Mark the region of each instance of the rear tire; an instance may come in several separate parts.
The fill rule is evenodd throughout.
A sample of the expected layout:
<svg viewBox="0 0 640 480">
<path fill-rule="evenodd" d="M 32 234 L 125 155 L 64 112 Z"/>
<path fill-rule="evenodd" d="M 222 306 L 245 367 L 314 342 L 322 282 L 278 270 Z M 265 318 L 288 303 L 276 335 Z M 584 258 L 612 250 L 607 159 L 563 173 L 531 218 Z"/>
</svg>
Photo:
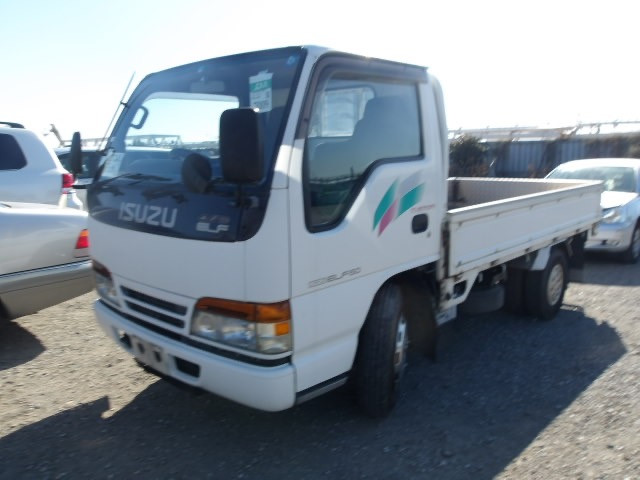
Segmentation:
<svg viewBox="0 0 640 480">
<path fill-rule="evenodd" d="M 409 341 L 408 326 L 403 310 L 402 294 L 399 285 L 387 282 L 376 294 L 360 334 L 354 369 L 354 384 L 357 400 L 363 411 L 373 418 L 388 416 L 396 402 L 398 385 L 407 364 L 407 353 Z"/>
<path fill-rule="evenodd" d="M 562 305 L 568 279 L 568 268 L 566 256 L 561 250 L 554 248 L 551 252 L 545 269 L 541 271 L 528 271 L 525 280 L 525 306 L 527 313 L 542 320 L 552 320 Z"/>
</svg>

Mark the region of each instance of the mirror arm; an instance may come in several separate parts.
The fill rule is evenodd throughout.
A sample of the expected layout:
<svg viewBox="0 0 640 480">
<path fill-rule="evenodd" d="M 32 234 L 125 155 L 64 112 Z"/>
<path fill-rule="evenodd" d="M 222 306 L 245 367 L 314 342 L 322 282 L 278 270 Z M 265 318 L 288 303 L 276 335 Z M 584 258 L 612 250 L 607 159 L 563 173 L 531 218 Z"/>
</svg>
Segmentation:
<svg viewBox="0 0 640 480">
<path fill-rule="evenodd" d="M 239 207 L 245 207 L 246 205 L 246 199 L 243 190 L 243 184 L 241 183 L 237 183 L 236 186 L 235 194 L 234 206 Z"/>
<path fill-rule="evenodd" d="M 258 197 L 254 195 L 246 195 L 243 189 L 244 184 L 240 183 L 236 183 L 235 198 L 231 204 L 236 207 L 247 208 L 256 208 L 259 206 L 260 202 Z"/>
</svg>

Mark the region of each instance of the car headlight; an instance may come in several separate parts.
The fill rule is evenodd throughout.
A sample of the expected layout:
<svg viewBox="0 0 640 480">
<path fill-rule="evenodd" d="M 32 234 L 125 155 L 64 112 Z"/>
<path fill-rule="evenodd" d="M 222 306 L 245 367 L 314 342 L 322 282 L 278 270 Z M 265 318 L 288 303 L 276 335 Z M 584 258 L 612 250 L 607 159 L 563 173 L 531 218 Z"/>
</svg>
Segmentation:
<svg viewBox="0 0 640 480">
<path fill-rule="evenodd" d="M 602 222 L 605 223 L 623 223 L 627 221 L 627 216 L 624 207 L 621 206 L 612 208 L 603 211 L 603 215 Z"/>
<path fill-rule="evenodd" d="M 94 260 L 92 261 L 93 267 L 94 279 L 97 293 L 99 294 L 101 298 L 118 307 L 120 307 L 120 303 L 118 299 L 117 291 L 114 284 L 110 271 L 105 266 Z"/>
<path fill-rule="evenodd" d="M 191 325 L 191 333 L 202 338 L 240 348 L 264 354 L 277 354 L 291 351 L 291 320 L 289 301 L 272 304 L 260 304 L 240 302 L 208 298 L 203 298 L 198 301 L 194 310 Z"/>
</svg>

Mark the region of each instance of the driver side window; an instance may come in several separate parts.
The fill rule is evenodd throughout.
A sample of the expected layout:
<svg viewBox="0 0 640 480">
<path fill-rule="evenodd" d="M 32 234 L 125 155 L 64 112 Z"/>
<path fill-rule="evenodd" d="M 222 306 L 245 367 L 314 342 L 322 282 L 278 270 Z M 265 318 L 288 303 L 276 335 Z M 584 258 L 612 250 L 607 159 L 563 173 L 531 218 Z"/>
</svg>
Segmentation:
<svg viewBox="0 0 640 480">
<path fill-rule="evenodd" d="M 413 83 L 406 83 L 344 72 L 336 72 L 320 82 L 314 97 L 310 124 L 305 144 L 305 187 L 307 194 L 307 224 L 312 231 L 326 230 L 334 227 L 342 220 L 375 164 L 385 161 L 416 157 L 421 153 L 420 130 L 418 107 L 417 86 Z"/>
</svg>

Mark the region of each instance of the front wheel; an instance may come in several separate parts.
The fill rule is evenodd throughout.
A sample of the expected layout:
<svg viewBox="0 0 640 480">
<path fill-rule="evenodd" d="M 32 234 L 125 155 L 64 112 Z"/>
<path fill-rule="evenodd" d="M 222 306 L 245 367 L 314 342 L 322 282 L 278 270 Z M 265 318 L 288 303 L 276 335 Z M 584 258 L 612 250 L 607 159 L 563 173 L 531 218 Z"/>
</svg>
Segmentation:
<svg viewBox="0 0 640 480">
<path fill-rule="evenodd" d="M 401 379 L 407 363 L 407 353 L 409 341 L 407 321 L 403 311 L 402 293 L 398 285 L 387 283 L 376 294 L 360 334 L 358 348 L 354 368 L 354 384 L 358 403 L 365 413 L 373 417 L 382 417 L 389 414 L 396 402 L 398 384 Z"/>
<path fill-rule="evenodd" d="M 562 305 L 568 279 L 568 268 L 566 256 L 561 250 L 553 248 L 551 252 L 545 269 L 541 271 L 529 271 L 526 276 L 525 283 L 525 306 L 527 313 L 543 320 L 549 320 L 554 317 Z"/>
<path fill-rule="evenodd" d="M 636 263 L 640 258 L 640 225 L 636 225 L 631 237 L 631 242 L 627 250 L 623 254 L 623 260 L 629 263 Z"/>
</svg>

